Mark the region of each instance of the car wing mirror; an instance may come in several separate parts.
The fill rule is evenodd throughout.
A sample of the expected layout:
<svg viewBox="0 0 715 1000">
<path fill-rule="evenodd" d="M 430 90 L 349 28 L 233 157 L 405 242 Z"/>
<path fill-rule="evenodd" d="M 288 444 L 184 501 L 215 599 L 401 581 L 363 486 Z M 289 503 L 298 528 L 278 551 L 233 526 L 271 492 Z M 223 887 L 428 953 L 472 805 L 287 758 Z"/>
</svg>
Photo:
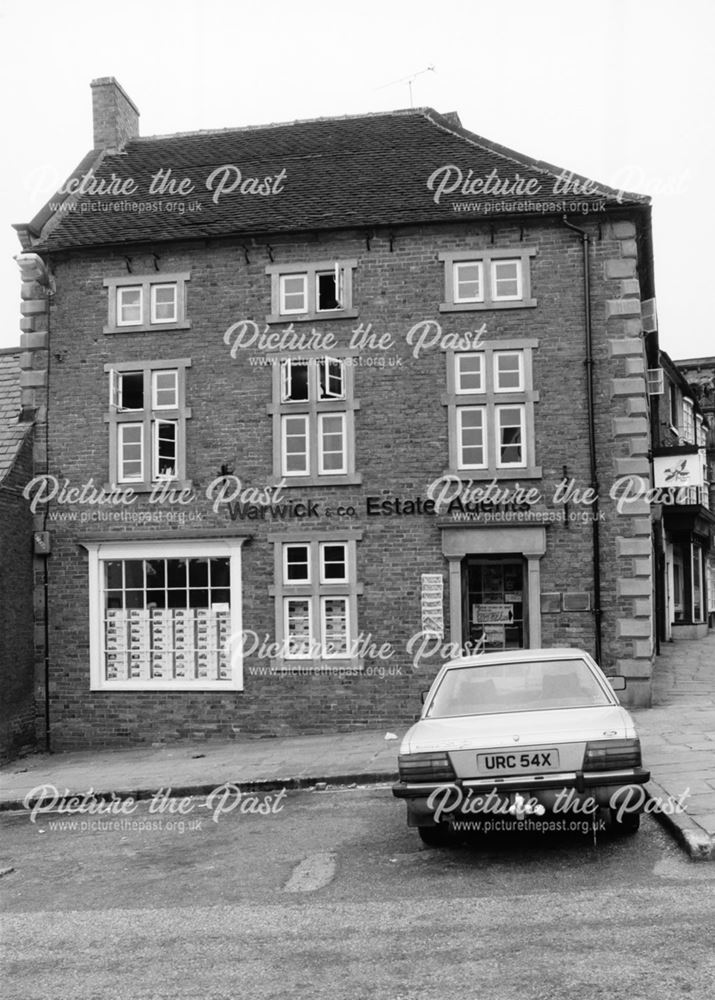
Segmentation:
<svg viewBox="0 0 715 1000">
<path fill-rule="evenodd" d="M 420 694 L 422 706 L 426 703 L 428 694 L 429 694 L 429 690 L 423 690 Z"/>
<path fill-rule="evenodd" d="M 615 676 L 608 679 L 614 691 L 624 691 L 627 685 L 626 678 L 623 676 Z"/>
</svg>

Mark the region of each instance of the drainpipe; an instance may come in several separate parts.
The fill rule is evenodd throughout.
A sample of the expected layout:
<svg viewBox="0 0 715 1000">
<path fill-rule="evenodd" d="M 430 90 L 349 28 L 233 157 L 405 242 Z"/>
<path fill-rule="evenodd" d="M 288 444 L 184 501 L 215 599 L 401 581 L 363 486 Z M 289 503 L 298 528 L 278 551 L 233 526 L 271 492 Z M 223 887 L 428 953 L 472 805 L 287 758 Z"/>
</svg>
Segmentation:
<svg viewBox="0 0 715 1000">
<path fill-rule="evenodd" d="M 595 646 L 595 660 L 601 665 L 602 644 L 601 577 L 600 556 L 599 507 L 599 488 L 597 471 L 595 434 L 592 338 L 590 267 L 590 239 L 587 231 L 570 223 L 564 215 L 562 220 L 565 226 L 580 235 L 582 241 L 584 286 L 584 320 L 586 339 L 586 355 L 584 363 L 586 371 L 587 403 L 591 489 L 596 498 L 592 508 L 593 515 L 592 527 Z"/>
</svg>

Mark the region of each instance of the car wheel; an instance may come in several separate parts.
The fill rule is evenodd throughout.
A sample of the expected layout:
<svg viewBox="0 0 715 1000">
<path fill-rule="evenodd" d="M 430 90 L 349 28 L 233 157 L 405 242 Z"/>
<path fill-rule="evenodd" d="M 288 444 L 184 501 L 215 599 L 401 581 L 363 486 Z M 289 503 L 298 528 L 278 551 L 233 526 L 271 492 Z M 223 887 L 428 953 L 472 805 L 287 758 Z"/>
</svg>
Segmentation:
<svg viewBox="0 0 715 1000">
<path fill-rule="evenodd" d="M 437 825 L 435 826 L 417 826 L 418 833 L 423 843 L 430 847 L 443 847 L 448 845 L 451 841 L 451 837 L 449 827 L 445 825 Z"/>
<path fill-rule="evenodd" d="M 618 819 L 618 810 L 611 809 L 611 825 L 614 833 L 621 836 L 627 836 L 635 834 L 638 830 L 640 826 L 640 813 L 627 813 L 622 815 Z"/>
</svg>

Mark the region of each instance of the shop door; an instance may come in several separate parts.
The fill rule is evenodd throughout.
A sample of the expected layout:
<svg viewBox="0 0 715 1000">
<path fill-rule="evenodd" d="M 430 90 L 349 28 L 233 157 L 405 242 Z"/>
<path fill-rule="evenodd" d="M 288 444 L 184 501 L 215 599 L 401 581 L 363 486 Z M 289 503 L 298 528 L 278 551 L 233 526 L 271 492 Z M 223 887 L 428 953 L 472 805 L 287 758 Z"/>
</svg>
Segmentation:
<svg viewBox="0 0 715 1000">
<path fill-rule="evenodd" d="M 526 607 L 525 586 L 525 560 L 517 556 L 493 558 L 466 556 L 463 576 L 463 605 L 465 609 L 463 620 L 464 641 L 485 651 L 493 651 L 526 648 L 528 632 L 525 628 Z"/>
</svg>

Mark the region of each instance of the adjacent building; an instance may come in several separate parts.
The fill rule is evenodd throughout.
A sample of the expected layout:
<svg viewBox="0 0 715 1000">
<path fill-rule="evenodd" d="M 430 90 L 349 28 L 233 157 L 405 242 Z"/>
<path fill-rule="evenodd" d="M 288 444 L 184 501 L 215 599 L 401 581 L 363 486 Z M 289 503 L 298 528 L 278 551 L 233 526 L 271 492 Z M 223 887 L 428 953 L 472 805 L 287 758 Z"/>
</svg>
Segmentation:
<svg viewBox="0 0 715 1000">
<path fill-rule="evenodd" d="M 667 354 L 661 350 L 659 367 L 650 373 L 653 426 L 654 493 L 653 499 L 658 637 L 662 642 L 676 638 L 701 638 L 707 634 L 709 593 L 708 576 L 714 518 L 710 506 L 709 468 L 706 449 L 707 423 L 694 390 Z"/>
<path fill-rule="evenodd" d="M 648 705 L 655 644 L 654 558 L 649 497 L 652 411 L 647 371 L 659 367 L 649 202 L 507 149 L 463 129 L 457 115 L 422 109 L 163 137 L 139 137 L 137 109 L 114 79 L 93 81 L 94 148 L 53 201 L 19 230 L 23 279 L 24 408 L 39 422 L 34 478 L 26 493 L 36 521 L 36 608 L 47 608 L 48 714 L 54 748 L 127 744 L 198 736 L 308 732 L 400 723 L 415 717 L 421 691 L 445 659 L 465 648 L 498 649 L 560 645 L 586 647 L 609 672 L 626 675 L 630 704 Z"/>
<path fill-rule="evenodd" d="M 0 353 L 0 762 L 8 759 L 35 745 L 35 691 L 34 687 L 35 639 L 33 620 L 33 585 L 32 518 L 23 490 L 32 477 L 33 445 L 33 427 L 31 421 L 22 420 L 20 376 L 21 351 L 2 349 Z"/>
<path fill-rule="evenodd" d="M 675 366 L 687 382 L 693 396 L 695 415 L 695 437 L 699 451 L 703 482 L 703 489 L 698 495 L 701 507 L 705 507 L 709 513 L 708 544 L 704 546 L 704 576 L 705 596 L 703 600 L 710 628 L 715 626 L 715 519 L 713 515 L 715 511 L 715 357 L 706 357 L 676 361 Z"/>
</svg>

